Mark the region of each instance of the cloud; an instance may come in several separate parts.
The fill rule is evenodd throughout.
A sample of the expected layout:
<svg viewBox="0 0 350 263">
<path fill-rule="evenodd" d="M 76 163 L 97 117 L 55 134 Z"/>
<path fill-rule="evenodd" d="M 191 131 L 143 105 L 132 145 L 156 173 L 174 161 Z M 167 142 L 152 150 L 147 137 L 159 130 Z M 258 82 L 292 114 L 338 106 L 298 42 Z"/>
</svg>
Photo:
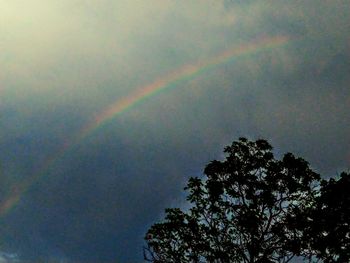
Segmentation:
<svg viewBox="0 0 350 263">
<path fill-rule="evenodd" d="M 1 251 L 0 254 L 0 262 L 3 263 L 9 263 L 20 262 L 20 261 L 17 254 L 14 254 Z"/>
</svg>

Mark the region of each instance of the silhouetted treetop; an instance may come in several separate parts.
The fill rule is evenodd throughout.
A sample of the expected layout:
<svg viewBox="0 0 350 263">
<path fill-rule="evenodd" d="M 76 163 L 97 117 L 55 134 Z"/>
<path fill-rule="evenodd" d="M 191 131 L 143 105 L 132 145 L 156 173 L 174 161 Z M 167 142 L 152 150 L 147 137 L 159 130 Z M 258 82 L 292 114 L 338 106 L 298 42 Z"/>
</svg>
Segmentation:
<svg viewBox="0 0 350 263">
<path fill-rule="evenodd" d="M 290 153 L 285 154 L 280 160 L 275 158 L 270 144 L 265 140 L 251 141 L 245 138 L 241 138 L 225 148 L 225 157 L 223 161 L 214 160 L 205 167 L 203 178 L 190 178 L 185 188 L 189 193 L 187 197 L 191 207 L 184 211 L 180 209 L 166 209 L 165 221 L 152 225 L 145 238 L 144 258 L 149 262 L 241 262 L 248 263 L 289 262 L 295 257 L 300 257 L 309 262 L 324 260 L 331 254 L 338 253 L 332 260 L 338 260 L 343 250 L 343 242 L 349 252 L 349 235 L 343 235 L 344 227 L 348 229 L 348 217 L 343 213 L 349 209 L 349 194 L 340 184 L 349 183 L 349 176 L 344 175 L 340 181 L 324 181 L 320 185 L 320 176 L 311 169 L 307 161 Z M 324 238 L 318 242 L 319 235 L 323 236 L 326 230 L 333 238 L 340 236 L 341 240 L 333 246 L 326 246 L 321 242 L 332 242 Z M 339 226 L 334 230 L 328 220 L 334 219 Z M 342 192 L 341 202 L 336 204 L 330 203 L 338 200 L 337 191 Z M 319 224 L 313 224 L 319 215 L 323 214 Z M 341 250 L 336 248 L 341 244 Z M 337 220 L 339 216 L 344 219 Z"/>
</svg>

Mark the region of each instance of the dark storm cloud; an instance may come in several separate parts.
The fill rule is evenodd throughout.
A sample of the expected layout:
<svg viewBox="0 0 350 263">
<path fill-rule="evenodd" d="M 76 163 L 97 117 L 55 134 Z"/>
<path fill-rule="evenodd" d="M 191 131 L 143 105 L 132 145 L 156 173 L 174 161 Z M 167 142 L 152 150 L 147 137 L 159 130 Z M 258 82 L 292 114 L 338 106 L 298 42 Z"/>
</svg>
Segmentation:
<svg viewBox="0 0 350 263">
<path fill-rule="evenodd" d="M 203 1 L 154 1 L 150 4 L 142 1 L 92 1 L 88 4 L 84 1 L 64 1 L 55 5 L 39 0 L 32 0 L 21 10 L 19 0 L 5 6 L 3 10 L 0 44 L 4 51 L 0 58 L 0 81 L 1 169 L 1 198 L 5 201 L 12 186 L 31 176 L 48 156 L 52 156 L 89 121 L 108 105 L 138 87 L 145 85 L 185 64 L 206 60 L 228 48 L 253 41 L 261 37 L 288 36 L 291 40 L 288 44 L 230 61 L 176 85 L 144 101 L 106 124 L 64 154 L 25 192 L 17 206 L 1 219 L 0 231 L 1 243 L 0 250 L 25 260 L 97 261 L 118 259 L 122 262 L 132 262 L 142 259 L 142 237 L 148 226 L 161 217 L 164 207 L 181 205 L 184 200 L 181 190 L 189 176 L 199 175 L 207 162 L 222 155 L 222 147 L 240 136 L 268 138 L 276 148 L 277 154 L 291 151 L 306 158 L 314 168 L 328 176 L 349 168 L 350 122 L 348 116 L 350 101 L 349 87 L 350 57 L 348 31 L 350 22 L 348 1 L 295 1 L 286 3 L 279 1 Z"/>
</svg>

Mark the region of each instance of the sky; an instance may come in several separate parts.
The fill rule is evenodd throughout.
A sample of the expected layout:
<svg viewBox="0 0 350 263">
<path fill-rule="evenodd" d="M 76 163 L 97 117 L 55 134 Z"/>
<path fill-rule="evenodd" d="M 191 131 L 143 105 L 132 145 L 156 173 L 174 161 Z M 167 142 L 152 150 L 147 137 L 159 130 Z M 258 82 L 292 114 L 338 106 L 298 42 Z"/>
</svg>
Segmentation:
<svg viewBox="0 0 350 263">
<path fill-rule="evenodd" d="M 277 156 L 289 151 L 304 158 L 325 178 L 350 170 L 350 2 L 339 0 L 280 1 L 274 0 L 178 0 L 97 0 L 65 0 L 55 1 L 33 0 L 0 0 L 0 262 L 42 261 L 69 262 L 142 262 L 143 237 L 148 228 L 163 217 L 165 207 L 184 207 L 186 180 L 192 176 L 201 176 L 204 167 L 210 160 L 223 158 L 223 147 L 242 136 L 252 139 L 265 138 L 273 145 Z"/>
</svg>

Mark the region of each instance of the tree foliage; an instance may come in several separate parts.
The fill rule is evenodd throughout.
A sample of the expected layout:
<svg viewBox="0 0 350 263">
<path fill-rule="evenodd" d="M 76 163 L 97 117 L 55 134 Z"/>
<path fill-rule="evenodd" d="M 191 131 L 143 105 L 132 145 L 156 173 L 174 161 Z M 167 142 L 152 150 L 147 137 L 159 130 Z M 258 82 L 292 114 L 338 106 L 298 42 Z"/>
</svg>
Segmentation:
<svg viewBox="0 0 350 263">
<path fill-rule="evenodd" d="M 311 208 L 307 214 L 310 224 L 305 225 L 304 232 L 304 243 L 310 255 L 313 255 L 324 262 L 337 262 L 341 263 L 346 262 L 350 262 L 350 174 L 342 172 L 338 180 L 332 178 L 328 181 L 324 180 L 321 183 L 320 192 L 316 200 L 315 206 Z"/>
<path fill-rule="evenodd" d="M 319 175 L 310 169 L 309 164 L 304 160 L 288 152 L 279 160 L 274 157 L 271 145 L 265 140 L 251 141 L 241 138 L 225 148 L 226 158 L 222 161 L 213 161 L 204 168 L 204 178 L 190 178 L 185 189 L 189 192 L 187 198 L 191 207 L 184 211 L 178 208 L 166 210 L 165 220 L 152 226 L 148 231 L 145 238 L 144 257 L 148 262 L 219 262 L 267 263 L 272 262 L 289 262 L 296 257 L 308 262 L 342 263 L 350 261 L 350 174 L 342 173 L 339 179 L 321 180 Z"/>
<path fill-rule="evenodd" d="M 272 148 L 266 140 L 249 141 L 243 137 L 225 148 L 226 159 L 222 161 L 213 161 L 206 166 L 204 171 L 205 179 L 191 178 L 186 188 L 189 192 L 187 199 L 191 203 L 191 208 L 185 212 L 179 209 L 167 209 L 164 222 L 153 225 L 146 235 L 147 245 L 144 249 L 145 260 L 153 262 L 289 262 L 293 257 L 303 255 L 304 237 L 305 215 L 315 204 L 317 197 L 317 186 L 320 180 L 320 176 L 309 168 L 309 164 L 301 158 L 296 157 L 290 153 L 285 154 L 281 160 L 276 159 L 272 152 Z"/>
</svg>

